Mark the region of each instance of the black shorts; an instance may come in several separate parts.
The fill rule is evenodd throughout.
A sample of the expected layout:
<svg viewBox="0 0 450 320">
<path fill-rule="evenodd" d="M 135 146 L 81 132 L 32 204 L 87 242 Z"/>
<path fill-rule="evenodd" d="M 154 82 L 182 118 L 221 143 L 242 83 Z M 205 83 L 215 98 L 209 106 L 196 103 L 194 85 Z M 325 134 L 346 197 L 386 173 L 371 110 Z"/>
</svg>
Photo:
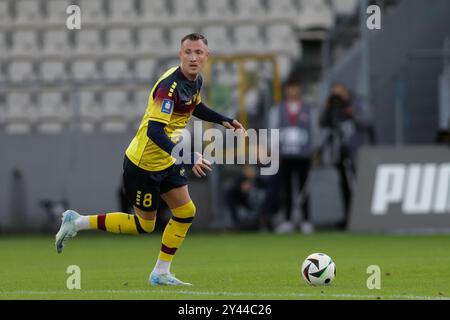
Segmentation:
<svg viewBox="0 0 450 320">
<path fill-rule="evenodd" d="M 132 205 L 144 211 L 153 211 L 158 209 L 160 193 L 161 195 L 175 188 L 187 185 L 187 181 L 186 170 L 182 164 L 175 164 L 168 168 L 161 171 L 148 171 L 138 167 L 125 156 L 123 167 L 123 183 L 125 195 Z"/>
</svg>

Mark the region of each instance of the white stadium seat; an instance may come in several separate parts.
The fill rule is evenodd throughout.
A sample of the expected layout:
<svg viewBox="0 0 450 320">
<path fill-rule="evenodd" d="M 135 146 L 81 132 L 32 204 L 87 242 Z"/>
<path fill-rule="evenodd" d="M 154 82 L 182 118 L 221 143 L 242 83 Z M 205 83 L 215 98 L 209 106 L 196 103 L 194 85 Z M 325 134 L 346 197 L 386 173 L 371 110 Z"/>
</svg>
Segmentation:
<svg viewBox="0 0 450 320">
<path fill-rule="evenodd" d="M 351 15 L 357 12 L 358 4 L 359 0 L 332 0 L 334 11 L 337 15 Z"/>
<path fill-rule="evenodd" d="M 146 86 L 145 88 L 135 90 L 133 93 L 133 100 L 130 106 L 130 108 L 128 120 L 131 127 L 135 129 L 139 127 L 141 119 L 142 119 L 147 108 L 150 91 Z"/>
<path fill-rule="evenodd" d="M 202 13 L 201 13 L 198 0 L 173 0 L 174 16 L 175 21 L 186 21 L 191 22 L 196 20 L 201 19 Z"/>
<path fill-rule="evenodd" d="M 294 20 L 299 18 L 299 11 L 296 3 L 292 0 L 267 0 L 268 8 L 268 18 L 273 19 L 282 19 L 288 23 L 287 19 L 294 19 Z"/>
<path fill-rule="evenodd" d="M 96 97 L 96 92 L 91 90 L 82 90 L 79 92 L 80 114 L 81 126 L 82 130 L 86 132 L 90 132 L 94 130 L 100 120 L 101 116 L 101 104 Z"/>
<path fill-rule="evenodd" d="M 235 2 L 236 6 L 236 18 L 243 21 L 250 21 L 255 20 L 264 21 L 267 13 L 264 5 L 262 0 L 243 0 Z"/>
<path fill-rule="evenodd" d="M 292 64 L 293 64 L 291 57 L 290 57 L 286 55 L 279 55 L 276 57 L 277 63 L 278 61 L 279 73 L 280 77 L 282 81 L 286 80 L 288 77 L 292 68 Z"/>
<path fill-rule="evenodd" d="M 167 23 L 169 16 L 169 10 L 167 4 L 168 0 L 141 0 L 141 16 L 142 22 L 151 23 L 161 22 L 166 21 Z"/>
<path fill-rule="evenodd" d="M 7 26 L 11 25 L 11 15 L 12 17 L 11 10 L 11 2 L 9 1 L 0 1 L 0 26 Z"/>
<path fill-rule="evenodd" d="M 6 74 L 5 65 L 1 60 L 0 62 L 0 82 L 6 80 Z M 0 100 L 1 102 L 1 98 Z"/>
<path fill-rule="evenodd" d="M 67 76 L 64 61 L 60 60 L 45 60 L 40 62 L 40 78 L 45 81 L 54 81 L 63 80 L 67 79 Z"/>
<path fill-rule="evenodd" d="M 36 32 L 32 30 L 17 30 L 12 33 L 12 43 L 11 54 L 15 56 L 34 56 L 38 50 L 39 47 L 38 42 L 38 37 Z"/>
<path fill-rule="evenodd" d="M 144 88 L 134 91 L 134 97 L 133 102 L 135 106 L 135 108 L 139 110 L 139 111 L 142 117 L 143 116 L 146 109 L 147 109 L 150 92 L 150 88 Z"/>
<path fill-rule="evenodd" d="M 260 28 L 256 25 L 245 25 L 241 26 L 234 27 L 234 33 L 235 49 L 237 53 L 245 54 L 254 53 L 258 53 L 262 52 L 265 48 L 264 47 L 264 43 L 260 32 Z"/>
<path fill-rule="evenodd" d="M 176 55 L 178 55 L 180 48 L 181 39 L 188 34 L 195 32 L 195 28 L 193 27 L 176 27 L 171 30 L 170 37 L 171 41 L 170 42 L 169 54 Z"/>
<path fill-rule="evenodd" d="M 206 20 L 214 22 L 222 20 L 227 21 L 231 20 L 234 14 L 231 5 L 230 0 L 213 0 L 215 1 L 206 0 L 204 2 L 205 12 L 205 16 L 204 16 Z"/>
<path fill-rule="evenodd" d="M 0 30 L 0 56 L 4 58 L 7 58 L 9 53 L 9 48 L 7 44 L 6 36 L 6 32 L 4 32 Z"/>
<path fill-rule="evenodd" d="M 306 0 L 300 0 L 300 16 L 297 23 L 297 26 L 304 29 L 310 29 L 315 28 L 328 29 L 332 27 L 334 23 L 334 16 L 331 8 L 325 0 L 316 0 L 312 1 Z"/>
<path fill-rule="evenodd" d="M 151 79 L 155 76 L 156 66 L 157 62 L 156 59 L 146 58 L 142 59 L 139 59 L 135 61 L 135 76 L 139 79 L 143 80 L 147 80 Z"/>
<path fill-rule="evenodd" d="M 49 55 L 53 55 L 64 56 L 71 52 L 71 46 L 69 40 L 69 34 L 67 29 L 63 28 L 59 28 L 57 29 L 49 29 L 43 32 L 43 48 L 42 53 Z"/>
<path fill-rule="evenodd" d="M 88 59 L 80 59 L 72 62 L 71 69 L 71 74 L 75 80 L 80 80 L 78 81 L 87 80 L 96 80 L 100 78 L 101 77 L 101 73 L 99 72 L 98 67 L 96 60 Z"/>
<path fill-rule="evenodd" d="M 47 11 L 46 21 L 53 24 L 65 25 L 68 16 L 66 12 L 69 5 L 70 6 L 73 2 L 74 1 L 66 0 L 47 0 L 43 2 L 46 6 L 46 13 Z"/>
<path fill-rule="evenodd" d="M 297 41 L 296 36 L 293 29 L 291 24 L 281 23 L 270 25 L 266 27 L 266 44 L 267 50 L 273 53 L 277 53 L 286 54 L 295 57 L 299 57 L 299 41 Z"/>
<path fill-rule="evenodd" d="M 79 54 L 100 54 L 103 48 L 102 41 L 99 29 L 92 29 L 85 28 L 80 32 L 75 32 L 75 52 Z"/>
<path fill-rule="evenodd" d="M 4 114 L 5 126 L 5 132 L 13 134 L 24 134 L 29 133 L 32 129 L 33 124 L 35 120 L 35 112 L 32 102 L 30 94 L 22 92 L 11 92 L 6 95 L 6 106 Z"/>
<path fill-rule="evenodd" d="M 103 0 L 79 0 L 79 5 L 81 10 L 82 16 L 82 22 L 90 23 L 95 24 L 93 23 L 98 23 L 104 21 L 105 17 L 105 11 L 104 4 Z"/>
<path fill-rule="evenodd" d="M 135 1 L 133 0 L 109 0 L 109 3 L 111 15 L 111 20 L 117 22 L 121 22 L 134 21 L 137 15 L 136 14 Z"/>
<path fill-rule="evenodd" d="M 130 102 L 127 95 L 127 92 L 122 90 L 109 90 L 103 92 L 103 96 L 102 121 L 102 130 L 109 132 L 122 132 L 126 130 L 128 125 L 127 122 L 127 117 L 129 116 L 130 106 Z"/>
<path fill-rule="evenodd" d="M 103 61 L 103 74 L 106 80 L 122 80 L 129 79 L 130 77 L 130 72 L 128 66 L 128 61 L 124 59 L 118 58 L 111 58 Z"/>
<path fill-rule="evenodd" d="M 39 0 L 16 0 L 12 2 L 14 2 L 16 6 L 16 18 L 15 23 L 21 25 L 36 24 L 41 23 L 44 21 L 42 13 L 42 2 Z"/>
<path fill-rule="evenodd" d="M 38 131 L 44 133 L 58 133 L 62 132 L 65 126 L 71 117 L 68 97 L 64 97 L 63 93 L 58 91 L 44 91 L 39 94 L 38 98 L 38 102 L 37 127 Z"/>
<path fill-rule="evenodd" d="M 168 47 L 166 39 L 164 34 L 163 29 L 152 27 L 146 27 L 138 30 L 137 35 L 138 44 L 137 45 L 137 51 L 141 54 L 145 54 L 164 55 Z"/>
<path fill-rule="evenodd" d="M 205 27 L 202 31 L 203 35 L 208 39 L 208 45 L 211 53 L 218 54 L 228 54 L 232 53 L 232 43 L 230 39 L 230 36 L 228 32 L 227 27 L 218 25 L 212 25 Z"/>
<path fill-rule="evenodd" d="M 133 53 L 134 49 L 134 44 L 132 34 L 132 29 L 124 27 L 118 28 L 106 28 L 106 46 L 105 48 L 107 53 L 129 54 Z"/>
<path fill-rule="evenodd" d="M 36 79 L 36 76 L 34 70 L 32 61 L 20 60 L 16 60 L 18 61 L 12 61 L 9 63 L 8 70 L 9 80 L 13 82 L 31 81 Z"/>
</svg>

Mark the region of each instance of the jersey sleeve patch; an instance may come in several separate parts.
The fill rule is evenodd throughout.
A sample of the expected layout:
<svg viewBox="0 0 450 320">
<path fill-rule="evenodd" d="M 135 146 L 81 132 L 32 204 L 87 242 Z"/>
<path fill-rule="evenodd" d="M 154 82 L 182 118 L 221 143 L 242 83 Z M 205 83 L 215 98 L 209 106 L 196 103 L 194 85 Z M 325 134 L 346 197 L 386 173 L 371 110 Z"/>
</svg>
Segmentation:
<svg viewBox="0 0 450 320">
<path fill-rule="evenodd" d="M 161 108 L 161 112 L 162 112 L 166 114 L 171 114 L 173 110 L 174 103 L 173 100 L 168 99 L 164 99 L 162 102 Z"/>
</svg>

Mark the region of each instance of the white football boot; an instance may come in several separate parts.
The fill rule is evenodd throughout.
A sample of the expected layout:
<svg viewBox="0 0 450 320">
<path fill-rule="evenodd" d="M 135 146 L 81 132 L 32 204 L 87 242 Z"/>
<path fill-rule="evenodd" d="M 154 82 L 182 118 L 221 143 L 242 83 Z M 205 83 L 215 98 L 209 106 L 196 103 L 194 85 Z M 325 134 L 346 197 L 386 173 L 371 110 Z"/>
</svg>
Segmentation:
<svg viewBox="0 0 450 320">
<path fill-rule="evenodd" d="M 78 213 L 72 210 L 66 210 L 62 215 L 62 221 L 61 226 L 56 236 L 55 246 L 58 253 L 62 253 L 64 246 L 65 241 L 76 236 L 78 231 L 75 222 L 80 216 Z"/>
</svg>

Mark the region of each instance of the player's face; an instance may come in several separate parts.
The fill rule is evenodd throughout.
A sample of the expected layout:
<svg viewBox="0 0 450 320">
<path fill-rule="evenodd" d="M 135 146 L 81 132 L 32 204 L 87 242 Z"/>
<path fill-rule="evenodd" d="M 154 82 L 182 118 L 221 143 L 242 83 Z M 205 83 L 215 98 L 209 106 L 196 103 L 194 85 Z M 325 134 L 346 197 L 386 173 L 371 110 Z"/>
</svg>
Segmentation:
<svg viewBox="0 0 450 320">
<path fill-rule="evenodd" d="M 199 74 L 204 66 L 208 59 L 208 47 L 201 40 L 193 41 L 188 39 L 183 42 L 181 47 L 179 56 L 183 73 L 193 79 Z"/>
</svg>

